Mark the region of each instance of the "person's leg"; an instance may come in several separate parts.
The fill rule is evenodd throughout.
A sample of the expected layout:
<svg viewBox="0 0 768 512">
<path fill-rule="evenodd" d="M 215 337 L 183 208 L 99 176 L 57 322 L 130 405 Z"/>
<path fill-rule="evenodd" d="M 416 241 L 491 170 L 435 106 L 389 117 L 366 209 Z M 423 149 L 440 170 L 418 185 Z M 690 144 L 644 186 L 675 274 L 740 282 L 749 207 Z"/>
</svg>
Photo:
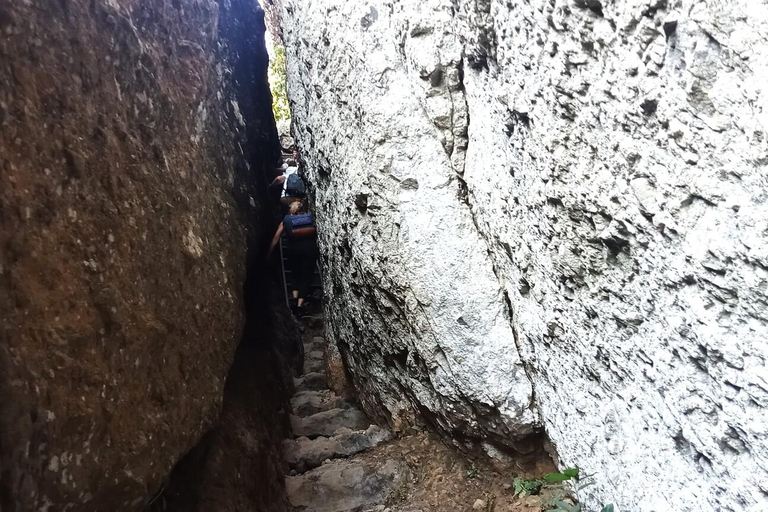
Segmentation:
<svg viewBox="0 0 768 512">
<path fill-rule="evenodd" d="M 307 244 L 299 243 L 296 248 L 297 249 L 294 255 L 294 259 L 295 265 L 292 277 L 295 290 L 295 296 L 297 299 L 297 309 L 301 309 L 304 304 L 306 296 L 306 271 L 307 261 L 311 256 L 307 251 L 305 245 Z"/>
<path fill-rule="evenodd" d="M 293 313 L 295 310 L 299 293 L 298 276 L 300 272 L 300 267 L 298 264 L 301 258 L 299 249 L 294 243 L 288 243 L 286 254 L 286 270 L 290 272 L 290 276 L 286 276 L 290 286 L 289 290 L 290 296 L 289 305 Z"/>
<path fill-rule="evenodd" d="M 317 255 L 317 250 L 314 243 L 308 243 L 304 253 L 301 263 L 302 268 L 300 269 L 301 277 L 299 287 L 299 295 L 300 299 L 306 299 L 309 295 L 311 291 L 311 286 L 313 281 Z M 302 305 L 305 300 L 301 300 Z"/>
</svg>

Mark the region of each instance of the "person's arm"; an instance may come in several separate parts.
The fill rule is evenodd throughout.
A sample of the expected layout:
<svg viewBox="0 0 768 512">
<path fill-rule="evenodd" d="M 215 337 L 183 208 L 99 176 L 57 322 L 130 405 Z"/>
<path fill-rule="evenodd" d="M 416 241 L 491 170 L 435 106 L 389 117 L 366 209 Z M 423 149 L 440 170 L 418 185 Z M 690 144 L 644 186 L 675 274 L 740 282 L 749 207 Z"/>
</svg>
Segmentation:
<svg viewBox="0 0 768 512">
<path fill-rule="evenodd" d="M 267 258 L 269 258 L 277 245 L 283 232 L 284 227 L 283 222 L 281 222 L 271 242 L 271 244 L 267 254 Z"/>
</svg>

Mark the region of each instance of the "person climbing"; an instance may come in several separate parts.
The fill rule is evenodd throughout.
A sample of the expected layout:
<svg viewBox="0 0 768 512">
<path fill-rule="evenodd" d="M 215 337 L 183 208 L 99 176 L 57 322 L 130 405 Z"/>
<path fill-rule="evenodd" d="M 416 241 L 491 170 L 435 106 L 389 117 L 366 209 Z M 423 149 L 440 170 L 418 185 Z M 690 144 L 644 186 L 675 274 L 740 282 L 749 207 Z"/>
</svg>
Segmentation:
<svg viewBox="0 0 768 512">
<path fill-rule="evenodd" d="M 298 200 L 304 199 L 306 195 L 306 187 L 303 178 L 296 171 L 287 176 L 284 186 L 283 195 L 281 198 L 281 203 L 287 206 L 289 206 Z"/>
<path fill-rule="evenodd" d="M 273 175 L 275 176 L 269 185 L 270 190 L 277 192 L 278 191 L 282 192 L 283 186 L 285 179 L 285 173 L 289 166 L 287 162 L 280 165 L 280 166 L 274 169 L 275 174 Z"/>
<path fill-rule="evenodd" d="M 291 273 L 291 297 L 288 302 L 292 311 L 299 319 L 305 315 L 305 303 L 310 291 L 318 254 L 316 239 L 316 233 L 313 214 L 308 213 L 306 201 L 296 200 L 290 204 L 288 213 L 278 227 L 272 240 L 267 256 L 269 258 L 279 242 L 281 237 L 285 235 L 289 242 L 287 259 L 288 269 Z"/>
<path fill-rule="evenodd" d="M 280 201 L 286 207 L 295 201 L 305 197 L 306 189 L 303 179 L 298 174 L 299 168 L 296 159 L 289 159 L 285 168 L 282 174 L 274 179 L 270 187 L 275 189 L 278 185 L 282 185 L 282 189 Z"/>
</svg>

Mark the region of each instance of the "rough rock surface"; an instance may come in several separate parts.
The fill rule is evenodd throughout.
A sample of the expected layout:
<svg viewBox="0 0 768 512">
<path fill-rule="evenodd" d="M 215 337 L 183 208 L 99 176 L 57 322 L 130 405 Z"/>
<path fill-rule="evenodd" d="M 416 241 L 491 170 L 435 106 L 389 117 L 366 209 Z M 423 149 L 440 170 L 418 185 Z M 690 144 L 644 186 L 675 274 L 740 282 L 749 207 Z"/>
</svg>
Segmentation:
<svg viewBox="0 0 768 512">
<path fill-rule="evenodd" d="M 325 374 L 318 372 L 305 373 L 303 376 L 294 379 L 295 388 L 301 391 L 321 391 L 328 388 Z"/>
<path fill-rule="evenodd" d="M 506 512 L 537 512 L 551 505 L 543 491 L 541 496 L 532 496 L 522 500 L 515 494 L 511 481 L 514 477 L 529 478 L 542 475 L 555 469 L 551 460 L 541 449 L 522 456 L 508 457 L 501 454 L 493 460 L 480 460 L 476 457 L 469 458 L 444 444 L 432 433 L 413 433 L 393 439 L 391 432 L 372 424 L 366 430 L 353 430 L 361 427 L 353 415 L 343 428 L 336 428 L 332 437 L 305 438 L 294 428 L 294 438 L 283 441 L 284 458 L 289 470 L 286 485 L 287 502 L 292 510 L 335 512 L 419 512 L 450 512 L 470 510 L 473 504 L 480 502 L 483 510 L 502 510 Z M 316 336 L 304 342 L 304 354 L 327 348 L 324 338 Z M 299 391 L 294 398 L 314 397 L 333 400 L 337 395 L 327 389 L 321 392 Z M 328 421 L 339 423 L 340 414 L 333 414 Z M 293 409 L 294 414 L 305 417 L 309 414 Z M 213 495 L 222 495 L 213 487 Z M 344 408 L 354 410 L 347 403 Z"/>
<path fill-rule="evenodd" d="M 328 436 L 332 435 L 340 428 L 346 427 L 363 430 L 369 427 L 370 423 L 364 413 L 358 409 L 350 407 L 344 409 L 338 408 L 316 413 L 306 417 L 292 416 L 291 421 L 292 429 L 295 435 L 313 438 L 320 436 Z"/>
<path fill-rule="evenodd" d="M 402 461 L 388 460 L 383 462 L 378 460 L 349 462 L 340 460 L 371 449 L 392 439 L 391 432 L 376 425 L 372 425 L 363 412 L 349 404 L 326 387 L 318 390 L 308 390 L 297 387 L 298 391 L 290 403 L 295 406 L 290 419 L 293 438 L 283 440 L 283 458 L 290 470 L 290 475 L 285 479 L 286 503 L 294 510 L 302 510 L 318 512 L 343 512 L 351 510 L 367 510 L 388 500 L 399 486 L 404 484 L 410 476 L 408 468 Z M 313 336 L 305 339 L 303 353 L 311 359 L 321 361 L 325 342 L 323 337 Z M 310 321 L 303 321 L 306 328 L 313 329 Z M 337 404 L 336 408 L 328 408 L 327 404 Z"/>
<path fill-rule="evenodd" d="M 613 500 L 627 510 L 746 510 L 765 503 L 768 492 L 768 430 L 764 419 L 768 402 L 768 218 L 765 127 L 768 7 L 760 2 L 700 0 L 505 0 L 314 1 L 282 0 L 282 26 L 288 53 L 288 77 L 297 141 L 305 149 L 323 256 L 329 341 L 339 347 L 367 411 L 399 427 L 424 417 L 445 432 L 505 443 L 544 427 L 563 466 L 578 465 L 598 477 L 589 500 Z"/>
<path fill-rule="evenodd" d="M 0 395 L 0 509 L 7 510 L 134 510 L 142 507 L 181 455 L 193 446 L 216 418 L 221 405 L 224 382 L 242 333 L 246 246 L 259 235 L 256 216 L 262 202 L 256 191 L 259 158 L 270 165 L 277 155 L 266 84 L 264 47 L 247 43 L 260 35 L 257 9 L 253 1 L 155 1 L 70 0 L 59 2 L 0 2 Z"/>
<path fill-rule="evenodd" d="M 267 303 L 248 309 L 248 316 L 243 340 L 237 351 L 234 364 L 227 377 L 222 410 L 217 424 L 208 431 L 199 443 L 176 465 L 166 488 L 150 512 L 235 512 L 255 510 L 262 512 L 284 512 L 285 506 L 284 471 L 282 441 L 290 430 L 288 399 L 293 388 L 286 358 L 299 354 L 296 341 L 301 339 L 287 309 L 283 306 L 282 283 L 276 283 L 272 304 L 280 306 L 272 311 Z"/>
<path fill-rule="evenodd" d="M 304 472 L 319 466 L 328 459 L 340 458 L 361 452 L 391 439 L 392 433 L 375 425 L 370 425 L 366 430 L 353 430 L 349 428 L 338 429 L 332 437 L 319 437 L 315 439 L 310 439 L 306 437 L 283 441 L 284 457 L 290 468 L 300 473 Z"/>
<path fill-rule="evenodd" d="M 286 478 L 286 489 L 290 499 L 290 503 L 294 510 L 312 512 L 342 512 L 362 509 L 367 506 L 385 503 L 396 489 L 410 478 L 409 469 L 403 461 L 389 460 L 383 464 L 352 461 L 337 461 L 320 467 L 304 474 Z"/>
<path fill-rule="evenodd" d="M 306 416 L 331 409 L 342 408 L 348 405 L 345 401 L 330 390 L 323 391 L 303 391 L 296 394 L 291 400 L 291 404 L 294 414 L 301 416 Z"/>
</svg>

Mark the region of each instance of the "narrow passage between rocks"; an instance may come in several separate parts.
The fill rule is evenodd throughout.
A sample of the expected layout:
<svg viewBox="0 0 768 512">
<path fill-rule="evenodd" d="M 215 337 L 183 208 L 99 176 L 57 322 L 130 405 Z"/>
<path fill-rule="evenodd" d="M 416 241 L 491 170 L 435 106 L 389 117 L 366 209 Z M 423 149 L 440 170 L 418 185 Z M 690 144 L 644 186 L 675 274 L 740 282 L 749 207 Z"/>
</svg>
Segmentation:
<svg viewBox="0 0 768 512">
<path fill-rule="evenodd" d="M 541 496 L 515 497 L 511 483 L 514 476 L 537 477 L 554 468 L 548 458 L 539 453 L 514 459 L 502 456 L 491 466 L 486 459 L 472 460 L 465 455 L 443 444 L 432 433 L 414 432 L 398 437 L 388 430 L 372 423 L 364 413 L 351 400 L 343 398 L 330 389 L 327 368 L 327 347 L 323 332 L 323 322 L 316 317 L 308 317 L 301 320 L 304 328 L 304 372 L 294 379 L 295 393 L 291 401 L 293 438 L 283 441 L 285 463 L 289 471 L 285 480 L 288 499 L 293 510 L 310 512 L 405 512 L 470 510 L 532 512 L 542 510 Z"/>
</svg>

